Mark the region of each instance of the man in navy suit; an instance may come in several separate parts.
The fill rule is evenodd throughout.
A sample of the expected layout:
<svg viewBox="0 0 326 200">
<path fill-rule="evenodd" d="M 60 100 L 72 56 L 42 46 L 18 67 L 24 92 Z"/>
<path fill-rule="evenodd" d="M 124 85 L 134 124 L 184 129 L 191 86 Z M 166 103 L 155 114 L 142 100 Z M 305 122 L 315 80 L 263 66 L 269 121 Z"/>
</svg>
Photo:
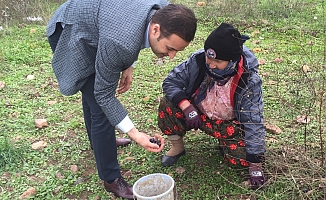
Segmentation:
<svg viewBox="0 0 326 200">
<path fill-rule="evenodd" d="M 138 131 L 128 116 L 127 112 L 115 96 L 116 92 L 123 93 L 129 89 L 132 81 L 133 64 L 136 60 L 141 49 L 150 47 L 155 55 L 160 58 L 166 56 L 174 58 L 177 52 L 184 50 L 194 38 L 197 26 L 197 21 L 192 10 L 182 5 L 172 4 L 165 0 L 127 0 L 117 2 L 113 0 L 69 0 L 58 8 L 49 22 L 47 29 L 47 34 L 50 45 L 54 53 L 52 62 L 52 66 L 57 79 L 61 93 L 65 95 L 73 95 L 80 91 L 82 95 L 82 101 L 85 123 L 88 135 L 93 147 L 99 177 L 104 181 L 105 190 L 112 192 L 118 197 L 133 199 L 132 187 L 121 177 L 119 164 L 117 158 L 115 127 L 128 134 L 130 138 L 147 150 L 153 152 L 160 152 L 164 146 L 164 139 L 157 134 L 154 135 L 155 139 L 160 140 L 162 145 L 158 145 L 149 141 L 151 137 L 145 133 Z"/>
</svg>

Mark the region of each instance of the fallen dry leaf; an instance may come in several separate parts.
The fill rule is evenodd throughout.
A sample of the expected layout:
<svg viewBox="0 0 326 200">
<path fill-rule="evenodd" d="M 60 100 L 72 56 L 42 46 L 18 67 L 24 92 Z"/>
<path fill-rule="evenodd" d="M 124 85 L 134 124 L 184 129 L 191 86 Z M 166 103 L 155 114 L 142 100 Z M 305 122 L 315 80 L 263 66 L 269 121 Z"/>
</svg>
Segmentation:
<svg viewBox="0 0 326 200">
<path fill-rule="evenodd" d="M 265 124 L 266 130 L 274 134 L 280 134 L 282 131 L 277 125 L 269 124 Z"/>
<path fill-rule="evenodd" d="M 180 166 L 176 168 L 176 172 L 180 174 L 184 173 L 185 172 L 185 168 L 184 168 Z"/>
<path fill-rule="evenodd" d="M 143 98 L 143 102 L 144 100 L 145 102 L 149 100 L 150 98 L 150 96 L 147 96 Z"/>
<path fill-rule="evenodd" d="M 33 187 L 31 187 L 25 191 L 19 198 L 20 199 L 26 199 L 33 195 L 35 195 L 37 192 L 35 188 Z"/>
<path fill-rule="evenodd" d="M 22 137 L 19 135 L 14 138 L 15 141 L 19 141 Z"/>
<path fill-rule="evenodd" d="M 312 192 L 314 192 L 314 190 L 310 190 L 307 192 L 306 193 L 307 196 L 311 195 Z"/>
<path fill-rule="evenodd" d="M 276 58 L 275 57 L 274 62 L 277 63 L 283 62 L 283 59 L 281 58 Z"/>
<path fill-rule="evenodd" d="M 125 160 L 127 161 L 131 161 L 135 159 L 132 157 L 126 157 Z"/>
<path fill-rule="evenodd" d="M 251 50 L 255 53 L 261 52 L 263 50 L 260 48 L 254 48 Z"/>
<path fill-rule="evenodd" d="M 312 41 L 307 42 L 308 45 L 313 45 L 315 43 Z"/>
<path fill-rule="evenodd" d="M 164 63 L 164 58 L 158 58 L 156 62 L 156 65 L 163 65 Z"/>
<path fill-rule="evenodd" d="M 36 29 L 30 29 L 30 34 L 34 34 L 36 31 Z"/>
<path fill-rule="evenodd" d="M 260 32 L 259 30 L 256 30 L 252 32 L 251 35 L 253 37 L 257 34 L 261 33 Z"/>
<path fill-rule="evenodd" d="M 57 187 L 53 190 L 53 193 L 57 195 L 62 188 L 64 186 L 61 185 Z"/>
<path fill-rule="evenodd" d="M 277 82 L 273 81 L 269 81 L 268 83 L 269 85 L 273 85 Z"/>
<path fill-rule="evenodd" d="M 18 24 L 18 28 L 25 28 L 27 26 L 24 24 Z"/>
<path fill-rule="evenodd" d="M 71 164 L 70 169 L 73 173 L 76 173 L 78 170 L 78 166 L 76 165 L 72 165 Z"/>
<path fill-rule="evenodd" d="M 4 88 L 5 86 L 5 82 L 1 81 L 0 82 L 0 89 Z"/>
<path fill-rule="evenodd" d="M 206 6 L 206 3 L 204 2 L 197 2 L 197 5 L 200 6 Z"/>
<path fill-rule="evenodd" d="M 58 101 L 48 101 L 47 104 L 51 106 L 52 105 L 53 105 Z"/>
<path fill-rule="evenodd" d="M 267 61 L 264 59 L 259 59 L 258 61 L 259 65 L 263 65 L 266 64 Z"/>
<path fill-rule="evenodd" d="M 259 44 L 260 42 L 260 40 L 256 40 L 252 41 L 252 44 Z"/>
<path fill-rule="evenodd" d="M 26 78 L 30 80 L 34 79 L 36 77 L 33 75 L 27 75 L 27 77 Z"/>
<path fill-rule="evenodd" d="M 58 172 L 57 171 L 56 176 L 58 179 L 63 179 L 65 177 L 60 173 L 62 172 Z"/>
<path fill-rule="evenodd" d="M 47 147 L 47 142 L 43 141 L 40 141 L 33 143 L 31 147 L 33 148 L 31 149 L 40 150 L 38 149 L 43 149 L 43 148 Z"/>
<path fill-rule="evenodd" d="M 311 70 L 309 66 L 308 65 L 304 65 L 303 64 L 302 69 L 305 73 L 307 73 L 311 72 Z"/>
<path fill-rule="evenodd" d="M 296 121 L 300 124 L 306 124 L 310 122 L 310 117 L 305 115 L 301 115 L 296 117 Z"/>
<path fill-rule="evenodd" d="M 48 125 L 48 123 L 46 119 L 35 119 L 35 121 L 34 122 L 36 127 L 39 128 L 47 127 Z"/>
<path fill-rule="evenodd" d="M 247 181 L 244 181 L 240 184 L 246 188 L 250 188 L 250 180 L 245 180 Z"/>
<path fill-rule="evenodd" d="M 127 178 L 131 177 L 132 173 L 130 170 L 126 172 L 125 171 L 124 177 L 128 177 Z"/>
<path fill-rule="evenodd" d="M 270 138 L 266 139 L 267 142 L 276 143 L 278 142 L 278 140 L 272 137 L 273 138 Z"/>
<path fill-rule="evenodd" d="M 185 190 L 189 188 L 188 185 L 184 184 L 181 184 L 180 189 Z"/>
</svg>

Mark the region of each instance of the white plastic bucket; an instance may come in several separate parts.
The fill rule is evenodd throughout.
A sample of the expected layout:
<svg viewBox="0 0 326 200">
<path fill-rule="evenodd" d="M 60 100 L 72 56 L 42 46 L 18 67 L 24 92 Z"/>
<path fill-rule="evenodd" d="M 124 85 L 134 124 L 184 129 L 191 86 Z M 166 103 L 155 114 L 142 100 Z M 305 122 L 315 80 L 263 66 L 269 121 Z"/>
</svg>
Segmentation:
<svg viewBox="0 0 326 200">
<path fill-rule="evenodd" d="M 175 187 L 175 183 L 172 177 L 166 174 L 159 173 L 155 173 L 153 174 L 147 175 L 137 180 L 133 186 L 133 191 L 134 199 L 141 200 L 172 200 L 176 199 L 174 187 Z"/>
</svg>

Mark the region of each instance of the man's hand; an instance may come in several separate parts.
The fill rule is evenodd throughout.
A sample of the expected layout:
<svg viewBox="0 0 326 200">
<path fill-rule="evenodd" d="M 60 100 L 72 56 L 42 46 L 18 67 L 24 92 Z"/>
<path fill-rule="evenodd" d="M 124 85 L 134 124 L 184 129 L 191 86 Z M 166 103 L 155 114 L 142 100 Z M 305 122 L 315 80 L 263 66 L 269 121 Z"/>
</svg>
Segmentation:
<svg viewBox="0 0 326 200">
<path fill-rule="evenodd" d="M 183 110 L 184 116 L 185 116 L 185 120 L 187 127 L 191 128 L 192 129 L 196 129 L 196 130 L 201 127 L 202 123 L 202 120 L 197 111 L 195 107 L 191 104 L 187 107 L 187 108 Z"/>
<path fill-rule="evenodd" d="M 119 84 L 118 89 L 118 94 L 121 94 L 125 92 L 130 89 L 131 83 L 132 83 L 132 79 L 133 67 L 130 67 L 128 68 L 122 72 L 122 73 Z"/>
<path fill-rule="evenodd" d="M 148 151 L 153 152 L 160 152 L 164 147 L 164 138 L 161 136 L 157 134 L 154 135 L 155 140 L 157 140 L 161 143 L 160 147 L 158 144 L 150 142 L 150 139 L 153 138 L 153 137 L 146 134 L 142 132 L 140 132 L 134 127 L 127 133 L 132 140 L 133 140 L 141 146 Z"/>
</svg>

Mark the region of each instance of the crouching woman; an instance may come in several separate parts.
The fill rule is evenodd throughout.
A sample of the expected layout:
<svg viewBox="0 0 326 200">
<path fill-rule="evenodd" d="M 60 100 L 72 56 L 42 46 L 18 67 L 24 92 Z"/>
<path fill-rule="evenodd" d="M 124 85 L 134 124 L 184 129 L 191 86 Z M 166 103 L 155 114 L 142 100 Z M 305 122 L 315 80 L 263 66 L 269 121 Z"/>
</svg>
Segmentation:
<svg viewBox="0 0 326 200">
<path fill-rule="evenodd" d="M 248 168 L 251 185 L 254 188 L 260 187 L 266 180 L 263 170 L 263 165 L 265 149 L 265 138 L 266 132 L 264 124 L 263 115 L 262 82 L 258 74 L 258 61 L 252 52 L 242 44 L 249 38 L 240 34 L 239 31 L 229 24 L 223 23 L 209 35 L 204 44 L 204 49 L 201 49 L 191 55 L 188 60 L 184 61 L 173 69 L 166 78 L 163 83 L 163 89 L 165 96 L 161 99 L 158 112 L 158 120 L 159 126 L 163 134 L 165 134 L 172 145 L 171 149 L 162 157 L 162 166 L 170 166 L 175 164 L 181 156 L 186 154 L 183 138 L 187 131 L 194 129 L 199 129 L 207 134 L 216 138 L 219 140 L 219 147 L 224 157 L 225 161 L 235 165 L 240 165 Z"/>
</svg>

